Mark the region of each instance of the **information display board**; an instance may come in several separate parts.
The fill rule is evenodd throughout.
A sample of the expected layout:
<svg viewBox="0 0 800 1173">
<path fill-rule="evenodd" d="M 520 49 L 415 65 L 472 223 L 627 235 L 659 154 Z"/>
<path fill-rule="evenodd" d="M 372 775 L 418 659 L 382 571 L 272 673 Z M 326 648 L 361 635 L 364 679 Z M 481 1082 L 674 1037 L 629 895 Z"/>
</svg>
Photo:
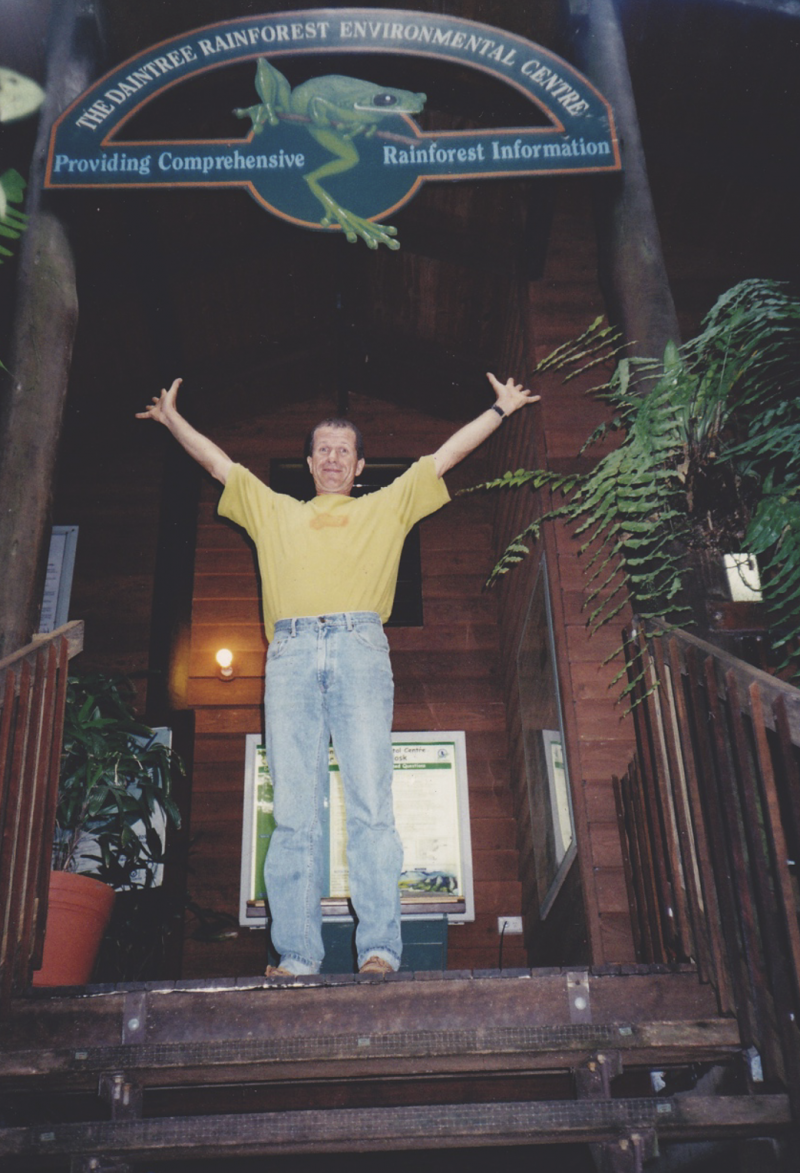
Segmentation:
<svg viewBox="0 0 800 1173">
<path fill-rule="evenodd" d="M 474 920 L 474 905 L 465 744 L 463 731 L 393 733 L 394 764 L 393 795 L 396 823 L 405 854 L 400 884 L 402 916 L 429 916 L 445 913 L 451 921 Z M 272 784 L 261 736 L 247 734 L 240 903 L 240 924 L 256 927 L 266 922 L 266 894 L 263 876 L 264 864 L 274 826 Z M 350 919 L 344 787 L 332 749 L 329 761 L 329 784 L 324 800 L 325 891 L 322 902 L 323 916 Z"/>
</svg>

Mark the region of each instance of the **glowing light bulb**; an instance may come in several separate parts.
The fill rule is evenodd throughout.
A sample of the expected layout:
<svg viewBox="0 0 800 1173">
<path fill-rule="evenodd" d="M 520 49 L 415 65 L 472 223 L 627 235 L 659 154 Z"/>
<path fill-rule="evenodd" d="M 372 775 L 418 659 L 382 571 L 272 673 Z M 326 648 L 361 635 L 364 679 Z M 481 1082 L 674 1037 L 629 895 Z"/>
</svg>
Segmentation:
<svg viewBox="0 0 800 1173">
<path fill-rule="evenodd" d="M 218 665 L 218 675 L 225 680 L 230 680 L 233 676 L 233 670 L 232 666 L 233 660 L 233 654 L 228 648 L 222 648 L 217 651 L 215 658 Z"/>
</svg>

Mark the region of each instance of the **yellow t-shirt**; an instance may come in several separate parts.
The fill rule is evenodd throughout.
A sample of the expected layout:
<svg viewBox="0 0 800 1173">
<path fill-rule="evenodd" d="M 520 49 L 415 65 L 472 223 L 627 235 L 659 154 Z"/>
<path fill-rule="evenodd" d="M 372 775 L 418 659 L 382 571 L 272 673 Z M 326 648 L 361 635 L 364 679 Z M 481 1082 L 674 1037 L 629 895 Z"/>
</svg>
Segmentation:
<svg viewBox="0 0 800 1173">
<path fill-rule="evenodd" d="M 336 494 L 320 495 L 305 503 L 273 491 L 240 464 L 232 465 L 217 511 L 243 527 L 255 543 L 259 562 L 265 630 L 268 640 L 272 640 L 277 619 L 351 611 L 374 611 L 386 622 L 393 604 L 400 556 L 406 536 L 415 523 L 451 500 L 446 485 L 436 474 L 433 455 L 422 458 L 388 486 L 358 499 Z"/>
</svg>

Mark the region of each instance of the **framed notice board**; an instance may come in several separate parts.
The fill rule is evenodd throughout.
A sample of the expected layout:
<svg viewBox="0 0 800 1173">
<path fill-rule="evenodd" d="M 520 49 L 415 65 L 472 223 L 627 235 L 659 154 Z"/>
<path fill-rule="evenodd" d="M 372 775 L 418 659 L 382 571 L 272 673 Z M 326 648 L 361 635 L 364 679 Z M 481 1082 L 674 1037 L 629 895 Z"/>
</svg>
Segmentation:
<svg viewBox="0 0 800 1173">
<path fill-rule="evenodd" d="M 435 916 L 445 913 L 450 921 L 475 920 L 466 763 L 465 736 L 462 731 L 393 733 L 394 763 L 393 793 L 396 824 L 404 847 L 404 864 L 400 881 L 402 916 Z M 263 869 L 274 824 L 272 785 L 261 736 L 253 733 L 246 737 L 245 783 L 240 898 L 240 923 L 254 928 L 264 926 L 267 914 Z M 350 919 L 343 789 L 338 766 L 331 750 L 329 762 L 329 786 L 324 800 L 325 888 L 322 903 L 324 917 Z"/>
</svg>

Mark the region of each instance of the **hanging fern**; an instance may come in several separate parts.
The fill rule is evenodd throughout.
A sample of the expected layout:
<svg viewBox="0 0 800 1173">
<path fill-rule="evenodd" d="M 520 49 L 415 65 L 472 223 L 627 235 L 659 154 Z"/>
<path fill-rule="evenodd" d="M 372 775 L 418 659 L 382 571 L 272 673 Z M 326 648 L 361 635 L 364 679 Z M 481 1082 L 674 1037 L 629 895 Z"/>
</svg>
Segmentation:
<svg viewBox="0 0 800 1173">
<path fill-rule="evenodd" d="M 15 170 L 9 169 L 0 176 L 0 238 L 17 240 L 26 228 L 28 216 L 11 205 L 23 202 L 26 184 L 24 178 Z M 0 242 L 0 265 L 5 259 L 13 256 L 13 250 Z M 0 359 L 0 369 L 7 369 Z"/>
<path fill-rule="evenodd" d="M 568 378 L 614 358 L 617 364 L 610 381 L 589 392 L 610 404 L 613 420 L 592 432 L 581 452 L 615 429 L 624 432 L 624 441 L 584 475 L 563 476 L 543 470 L 517 470 L 477 488 L 546 488 L 562 499 L 515 536 L 494 568 L 490 583 L 516 565 L 528 552 L 546 522 L 559 519 L 572 523 L 587 559 L 591 628 L 609 621 L 624 606 L 624 585 L 640 617 L 679 620 L 687 550 L 693 546 L 725 552 L 748 550 L 759 556 L 766 602 L 774 619 L 773 646 L 784 646 L 790 657 L 800 645 L 800 301 L 781 283 L 749 279 L 725 293 L 708 313 L 699 336 L 682 346 L 668 345 L 662 362 L 621 358 L 617 339 L 597 322 L 575 342 L 564 345 L 536 367 L 535 375 L 570 367 Z"/>
<path fill-rule="evenodd" d="M 9 169 L 0 176 L 0 236 L 12 239 L 18 239 L 27 225 L 27 216 L 11 205 L 23 202 L 26 184 L 24 178 L 15 170 Z M 0 262 L 13 255 L 13 251 L 0 243 Z"/>
</svg>

